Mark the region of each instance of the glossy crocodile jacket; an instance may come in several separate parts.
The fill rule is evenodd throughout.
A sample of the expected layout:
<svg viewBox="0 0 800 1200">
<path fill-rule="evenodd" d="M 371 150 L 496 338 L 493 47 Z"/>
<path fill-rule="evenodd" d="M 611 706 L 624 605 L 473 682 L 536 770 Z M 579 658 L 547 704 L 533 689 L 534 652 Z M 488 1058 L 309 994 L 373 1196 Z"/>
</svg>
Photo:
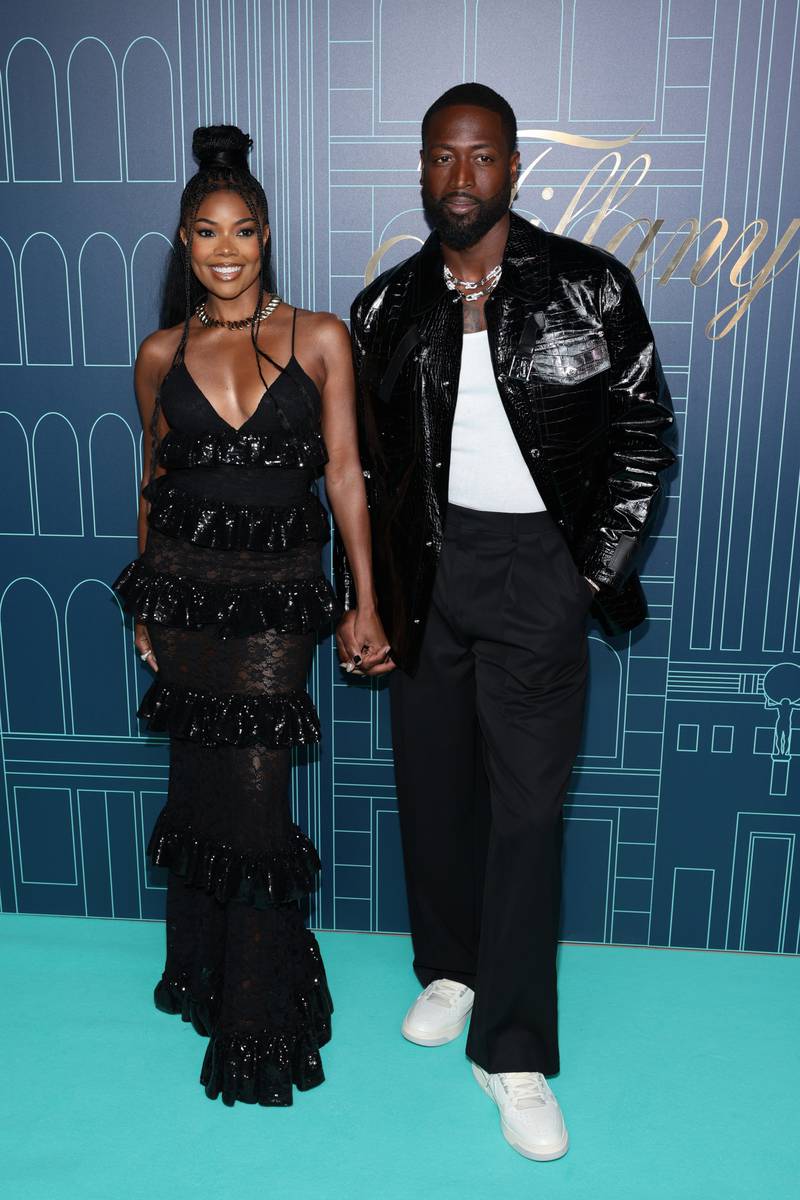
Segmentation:
<svg viewBox="0 0 800 1200">
<path fill-rule="evenodd" d="M 500 283 L 484 307 L 498 389 L 515 438 L 546 506 L 560 526 L 579 570 L 601 585 L 592 609 L 607 633 L 615 635 L 638 625 L 647 613 L 634 562 L 662 489 L 658 475 L 676 461 L 662 437 L 673 421 L 671 401 L 644 309 L 630 271 L 606 252 L 540 230 L 512 213 Z M 358 394 L 361 453 L 372 519 L 375 576 L 381 614 L 399 666 L 414 673 L 443 537 L 447 500 L 450 445 L 458 388 L 463 327 L 461 300 L 445 287 L 439 236 L 433 233 L 418 253 L 374 280 L 356 299 L 350 316 Z M 349 608 L 357 602 L 341 543 L 334 552 L 339 596 Z"/>
</svg>

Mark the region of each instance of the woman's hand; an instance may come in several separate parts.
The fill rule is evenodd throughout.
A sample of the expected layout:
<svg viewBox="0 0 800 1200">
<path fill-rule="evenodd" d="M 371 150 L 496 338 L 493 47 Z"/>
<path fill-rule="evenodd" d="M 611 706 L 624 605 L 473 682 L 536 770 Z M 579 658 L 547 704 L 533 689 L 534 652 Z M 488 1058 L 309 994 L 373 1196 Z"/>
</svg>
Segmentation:
<svg viewBox="0 0 800 1200">
<path fill-rule="evenodd" d="M 388 673 L 396 667 L 391 658 L 391 651 L 380 618 L 375 610 L 365 610 L 356 608 L 345 613 L 337 628 L 336 636 L 340 665 L 348 674 L 367 675 L 379 675 Z"/>
<path fill-rule="evenodd" d="M 141 623 L 135 623 L 135 645 L 140 657 L 145 664 L 156 672 L 158 671 L 158 665 L 152 647 L 146 626 Z"/>
</svg>

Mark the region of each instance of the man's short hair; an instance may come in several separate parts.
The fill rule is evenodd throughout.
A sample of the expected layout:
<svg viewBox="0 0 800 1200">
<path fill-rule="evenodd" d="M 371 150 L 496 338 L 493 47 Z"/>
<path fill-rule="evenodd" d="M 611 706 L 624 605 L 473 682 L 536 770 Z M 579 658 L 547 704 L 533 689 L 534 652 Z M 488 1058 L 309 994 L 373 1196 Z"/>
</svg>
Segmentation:
<svg viewBox="0 0 800 1200">
<path fill-rule="evenodd" d="M 431 118 L 442 109 L 457 105 L 481 107 L 496 113 L 500 116 L 503 129 L 511 153 L 517 150 L 517 123 L 515 114 L 509 103 L 499 94 L 488 86 L 475 82 L 469 82 L 456 85 L 445 92 L 428 108 L 422 120 L 421 133 L 423 148 L 426 142 L 426 134 Z"/>
</svg>

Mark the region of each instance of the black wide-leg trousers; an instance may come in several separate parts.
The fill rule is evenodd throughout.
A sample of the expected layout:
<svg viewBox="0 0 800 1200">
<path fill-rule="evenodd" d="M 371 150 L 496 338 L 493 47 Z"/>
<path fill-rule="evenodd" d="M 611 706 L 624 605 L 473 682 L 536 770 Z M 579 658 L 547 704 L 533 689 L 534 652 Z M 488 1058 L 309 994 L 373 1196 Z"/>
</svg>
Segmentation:
<svg viewBox="0 0 800 1200">
<path fill-rule="evenodd" d="M 442 976 L 462 982 L 476 991 L 466 1050 L 469 1057 L 489 1072 L 535 1071 L 550 1075 L 558 1071 L 556 957 L 561 885 L 562 808 L 581 732 L 588 668 L 586 621 L 593 590 L 576 568 L 558 526 L 547 512 L 520 514 L 479 512 L 451 505 L 417 672 L 411 677 L 398 669 L 391 676 L 392 725 L 399 807 L 416 975 L 424 986 Z"/>
</svg>

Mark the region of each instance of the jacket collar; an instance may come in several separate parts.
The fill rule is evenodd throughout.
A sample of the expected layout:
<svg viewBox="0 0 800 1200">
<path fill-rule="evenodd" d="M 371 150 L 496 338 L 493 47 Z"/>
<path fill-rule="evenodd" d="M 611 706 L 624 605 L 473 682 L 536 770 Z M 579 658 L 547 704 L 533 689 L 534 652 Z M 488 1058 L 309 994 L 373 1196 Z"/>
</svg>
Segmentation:
<svg viewBox="0 0 800 1200">
<path fill-rule="evenodd" d="M 503 257 L 503 273 L 496 292 L 509 292 L 527 302 L 533 302 L 540 310 L 546 306 L 550 291 L 549 248 L 546 236 L 539 229 L 511 211 L 509 233 Z M 418 314 L 433 306 L 449 295 L 443 276 L 443 259 L 439 235 L 433 231 L 417 254 L 413 296 L 413 315 Z"/>
</svg>

